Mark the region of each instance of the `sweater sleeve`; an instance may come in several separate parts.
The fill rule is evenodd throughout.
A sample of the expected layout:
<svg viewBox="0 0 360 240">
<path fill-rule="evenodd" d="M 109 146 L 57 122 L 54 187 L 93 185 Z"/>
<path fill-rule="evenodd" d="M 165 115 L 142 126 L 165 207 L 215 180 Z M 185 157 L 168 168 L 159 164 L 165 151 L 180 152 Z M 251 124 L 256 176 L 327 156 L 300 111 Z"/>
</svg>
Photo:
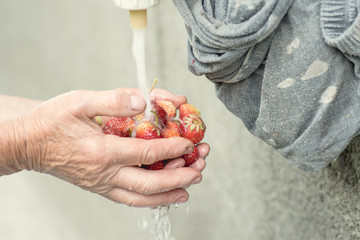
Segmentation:
<svg viewBox="0 0 360 240">
<path fill-rule="evenodd" d="M 320 17 L 323 36 L 327 44 L 332 47 L 336 48 L 342 52 L 354 65 L 354 71 L 357 77 L 360 78 L 360 17 L 359 13 L 360 5 L 360 0 L 325 0 L 321 2 Z"/>
<path fill-rule="evenodd" d="M 326 42 L 331 46 L 337 48 L 344 53 L 353 56 L 360 57 L 360 17 L 358 14 L 359 6 L 360 2 L 356 0 L 327 0 L 321 2 L 321 11 L 320 9 L 321 17 L 322 31 Z"/>
</svg>

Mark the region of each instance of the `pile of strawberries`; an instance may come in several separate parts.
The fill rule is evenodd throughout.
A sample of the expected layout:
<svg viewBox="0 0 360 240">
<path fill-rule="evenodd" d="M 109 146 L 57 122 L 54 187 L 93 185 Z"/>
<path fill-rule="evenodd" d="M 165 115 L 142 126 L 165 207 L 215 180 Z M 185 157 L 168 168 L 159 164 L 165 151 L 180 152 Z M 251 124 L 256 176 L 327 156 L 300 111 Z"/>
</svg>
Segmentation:
<svg viewBox="0 0 360 240">
<path fill-rule="evenodd" d="M 188 166 L 195 162 L 199 157 L 199 152 L 196 146 L 204 137 L 206 127 L 200 115 L 200 111 L 194 106 L 188 103 L 183 104 L 177 109 L 175 105 L 170 101 L 161 100 L 161 101 L 152 102 L 151 107 L 151 117 L 149 118 L 145 117 L 145 113 L 143 113 L 134 117 L 118 117 L 110 119 L 103 128 L 104 134 L 111 134 L 123 137 L 134 137 L 149 140 L 159 138 L 183 137 L 193 142 L 195 146 L 192 153 L 183 155 L 182 157 L 185 161 L 185 166 Z M 141 166 L 147 169 L 154 170 L 159 170 L 164 168 L 168 160 L 156 162 L 150 165 Z"/>
</svg>

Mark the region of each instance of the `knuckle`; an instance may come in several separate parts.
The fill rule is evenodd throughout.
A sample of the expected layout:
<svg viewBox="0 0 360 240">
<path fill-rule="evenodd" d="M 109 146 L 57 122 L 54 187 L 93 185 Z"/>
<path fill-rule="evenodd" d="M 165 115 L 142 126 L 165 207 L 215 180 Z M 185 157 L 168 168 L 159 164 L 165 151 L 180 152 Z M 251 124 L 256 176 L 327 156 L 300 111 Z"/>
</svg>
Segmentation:
<svg viewBox="0 0 360 240">
<path fill-rule="evenodd" d="M 140 194 L 145 195 L 151 193 L 151 184 L 147 181 L 143 179 L 139 179 L 136 183 L 135 188 L 136 192 Z"/>
<path fill-rule="evenodd" d="M 128 99 L 126 98 L 128 97 L 126 93 L 120 89 L 117 91 L 113 92 L 113 94 L 111 94 L 111 99 L 113 104 L 122 105 L 120 106 L 124 105 L 128 105 L 126 103 Z"/>
<path fill-rule="evenodd" d="M 129 97 L 130 97 L 128 93 L 127 93 L 122 89 L 118 89 L 114 91 L 112 91 L 107 95 L 109 98 L 110 103 L 117 106 L 127 106 L 129 102 Z"/>
<path fill-rule="evenodd" d="M 80 154 L 83 158 L 88 160 L 90 164 L 91 163 L 92 163 L 96 165 L 104 165 L 104 163 L 107 163 L 109 158 L 110 158 L 110 154 L 105 150 L 101 142 L 99 141 L 94 141 L 86 139 L 82 139 L 84 140 L 79 144 L 79 148 Z"/>
<path fill-rule="evenodd" d="M 152 146 L 151 144 L 144 144 L 141 149 L 140 154 L 140 162 L 143 164 L 150 164 L 162 159 L 157 159 L 156 155 L 156 151 L 155 150 Z"/>
<path fill-rule="evenodd" d="M 81 90 L 74 90 L 70 91 L 68 95 L 70 98 L 81 99 L 85 97 L 86 96 L 88 96 L 88 90 L 83 90 L 79 89 Z"/>
<path fill-rule="evenodd" d="M 92 102 L 92 95 L 91 93 L 90 95 L 88 90 L 71 90 L 73 91 L 69 92 L 69 100 L 71 101 L 71 105 L 68 106 L 71 107 L 73 112 L 77 113 L 81 112 L 80 113 Z"/>
<path fill-rule="evenodd" d="M 132 196 L 127 196 L 125 200 L 122 202 L 126 205 L 130 207 L 135 207 L 139 206 L 139 197 L 137 196 L 130 195 Z"/>
</svg>

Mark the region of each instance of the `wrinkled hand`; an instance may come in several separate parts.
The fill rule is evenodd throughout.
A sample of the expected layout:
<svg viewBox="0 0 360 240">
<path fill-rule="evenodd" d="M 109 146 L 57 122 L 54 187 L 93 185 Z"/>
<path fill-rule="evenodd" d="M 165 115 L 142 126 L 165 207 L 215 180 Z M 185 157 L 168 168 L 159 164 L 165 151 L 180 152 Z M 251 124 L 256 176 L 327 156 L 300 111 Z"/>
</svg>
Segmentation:
<svg viewBox="0 0 360 240">
<path fill-rule="evenodd" d="M 114 201 L 140 207 L 165 205 L 177 202 L 185 202 L 188 198 L 188 194 L 185 189 L 192 184 L 200 183 L 202 177 L 201 172 L 205 166 L 205 158 L 209 152 L 209 146 L 203 142 L 199 147 L 200 159 L 189 167 L 184 168 L 180 156 L 193 151 L 193 143 L 183 138 L 172 138 L 147 140 L 132 138 L 121 138 L 116 136 L 103 134 L 102 129 L 94 122 L 93 118 L 98 115 L 111 117 L 116 116 L 122 117 L 133 116 L 145 110 L 145 103 L 139 91 L 135 89 L 116 89 L 118 90 L 98 92 L 84 90 L 67 93 L 42 103 L 21 117 L 15 122 L 22 128 L 17 128 L 16 133 L 18 140 L 16 144 L 17 154 L 14 158 L 21 162 L 17 164 L 27 169 L 50 174 L 74 184 L 84 189 L 101 195 Z M 153 98 L 173 101 L 177 106 L 185 102 L 187 98 L 173 95 L 165 90 L 153 90 Z M 150 171 L 137 167 L 143 164 L 148 164 L 165 159 L 173 159 L 164 170 Z"/>
</svg>

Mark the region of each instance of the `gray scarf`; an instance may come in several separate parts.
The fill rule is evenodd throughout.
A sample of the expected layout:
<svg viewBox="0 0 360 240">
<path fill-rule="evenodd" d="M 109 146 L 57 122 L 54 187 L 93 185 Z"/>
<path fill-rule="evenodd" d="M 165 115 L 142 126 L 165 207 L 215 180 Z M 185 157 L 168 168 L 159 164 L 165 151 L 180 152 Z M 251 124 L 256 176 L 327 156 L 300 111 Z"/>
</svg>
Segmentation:
<svg viewBox="0 0 360 240">
<path fill-rule="evenodd" d="M 359 134 L 360 124 L 359 70 L 360 42 L 360 19 L 358 15 L 359 5 L 356 0 L 329 0 L 323 1 L 301 0 L 173 0 L 185 22 L 189 37 L 188 50 L 188 68 L 196 75 L 204 75 L 215 84 L 217 96 L 233 114 L 240 118 L 251 133 L 260 138 L 277 150 L 286 158 L 301 169 L 307 171 L 320 170 L 338 156 L 355 136 Z"/>
</svg>

